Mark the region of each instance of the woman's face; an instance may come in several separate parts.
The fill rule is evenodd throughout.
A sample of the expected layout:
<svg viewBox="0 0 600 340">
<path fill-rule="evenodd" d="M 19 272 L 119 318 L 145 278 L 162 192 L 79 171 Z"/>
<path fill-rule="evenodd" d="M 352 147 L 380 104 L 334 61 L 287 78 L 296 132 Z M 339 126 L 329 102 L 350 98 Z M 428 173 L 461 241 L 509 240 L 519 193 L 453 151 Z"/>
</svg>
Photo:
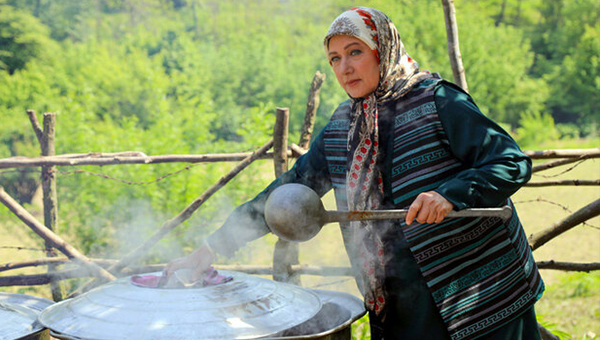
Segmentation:
<svg viewBox="0 0 600 340">
<path fill-rule="evenodd" d="M 363 98 L 375 91 L 379 83 L 379 63 L 374 51 L 369 48 L 364 42 L 354 37 L 346 35 L 338 35 L 332 37 L 329 42 L 328 55 L 329 61 L 339 83 L 346 92 L 353 98 Z"/>
</svg>

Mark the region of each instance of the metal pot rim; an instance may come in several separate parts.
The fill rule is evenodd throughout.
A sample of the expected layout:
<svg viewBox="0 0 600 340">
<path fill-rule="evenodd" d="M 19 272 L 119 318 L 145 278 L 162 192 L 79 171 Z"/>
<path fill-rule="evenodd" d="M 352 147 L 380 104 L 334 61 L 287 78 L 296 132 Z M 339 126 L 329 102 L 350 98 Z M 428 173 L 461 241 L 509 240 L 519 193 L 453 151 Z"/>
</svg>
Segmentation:
<svg viewBox="0 0 600 340">
<path fill-rule="evenodd" d="M 13 329 L 11 334 L 11 337 L 16 335 L 16 338 L 21 338 L 33 335 L 44 330 L 44 326 L 37 322 L 37 318 L 41 311 L 54 303 L 53 301 L 43 298 L 23 294 L 0 292 L 0 305 L 2 305 L 8 310 L 14 311 L 14 313 L 24 314 L 23 319 L 24 323 L 20 324 L 12 324 Z M 3 335 L 0 335 L 0 339 L 4 339 Z M 29 318 L 30 323 L 25 322 Z M 6 327 L 2 331 L 7 332 Z"/>
<path fill-rule="evenodd" d="M 59 338 L 76 339 L 113 340 L 116 332 L 123 338 L 128 338 L 137 333 L 147 339 L 241 339 L 264 338 L 301 323 L 311 318 L 321 310 L 322 304 L 318 294 L 300 287 L 242 273 L 227 271 L 219 271 L 222 275 L 233 276 L 234 280 L 222 284 L 201 288 L 173 289 L 159 289 L 138 287 L 130 283 L 130 277 L 125 277 L 96 288 L 75 298 L 62 301 L 47 309 L 39 317 L 40 322 Z M 111 328 L 110 332 L 105 328 Z"/>
</svg>

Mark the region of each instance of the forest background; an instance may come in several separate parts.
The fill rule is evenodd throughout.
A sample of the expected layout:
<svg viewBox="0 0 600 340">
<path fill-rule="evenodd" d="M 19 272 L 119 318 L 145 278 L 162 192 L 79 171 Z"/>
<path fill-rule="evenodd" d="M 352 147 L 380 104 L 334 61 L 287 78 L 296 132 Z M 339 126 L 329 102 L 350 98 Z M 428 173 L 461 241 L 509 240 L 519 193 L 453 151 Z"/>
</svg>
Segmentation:
<svg viewBox="0 0 600 340">
<path fill-rule="evenodd" d="M 39 146 L 25 111 L 57 112 L 57 153 L 140 151 L 149 155 L 172 154 L 194 154 L 249 151 L 266 142 L 272 134 L 275 107 L 290 107 L 290 140 L 298 141 L 312 76 L 318 70 L 326 74 L 315 130 L 320 131 L 337 105 L 348 97 L 337 84 L 323 51 L 322 40 L 330 23 L 341 12 L 358 4 L 347 0 L 214 0 L 0 0 L 0 158 L 40 155 Z M 600 3 L 596 0 L 461 0 L 455 2 L 462 56 L 470 92 L 483 112 L 508 130 L 524 149 L 599 147 L 600 122 Z M 60 167 L 58 181 L 59 209 L 59 233 L 90 257 L 119 258 L 195 198 L 232 166 L 228 164 L 202 164 L 149 185 L 142 184 L 186 167 L 180 164 L 160 164 L 77 168 L 134 183 L 125 184 Z M 408 53 L 426 70 L 434 71 L 451 80 L 442 4 L 436 0 L 368 0 L 359 4 L 380 9 L 396 23 Z M 155 248 L 146 262 L 161 263 L 189 252 L 219 226 L 233 208 L 251 198 L 272 180 L 272 165 L 265 161 L 254 171 L 246 171 L 201 208 L 189 221 Z M 0 171 L 0 184 L 22 204 L 41 216 L 39 170 Z M 4 208 L 0 206 L 0 246 L 11 246 L 13 240 L 40 247 L 42 243 L 19 232 L 21 223 Z M 251 263 L 269 260 L 253 253 L 257 247 L 222 261 Z M 600 331 L 600 325 L 593 323 L 570 333 L 579 335 L 585 330 Z M 584 277 L 598 289 L 598 274 Z M 597 162 L 587 172 L 597 174 Z M 269 238 L 257 248 L 274 243 Z M 42 294 L 35 288 L 19 290 Z M 600 317 L 597 307 L 591 319 Z M 569 282 L 569 276 L 555 282 Z"/>
</svg>

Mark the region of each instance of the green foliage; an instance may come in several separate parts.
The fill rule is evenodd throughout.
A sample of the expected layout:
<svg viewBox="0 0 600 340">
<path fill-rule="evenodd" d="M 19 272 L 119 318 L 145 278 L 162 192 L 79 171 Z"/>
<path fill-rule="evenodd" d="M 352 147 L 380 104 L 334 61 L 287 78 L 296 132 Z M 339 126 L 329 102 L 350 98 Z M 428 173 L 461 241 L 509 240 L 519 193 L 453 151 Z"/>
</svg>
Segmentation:
<svg viewBox="0 0 600 340">
<path fill-rule="evenodd" d="M 542 315 L 537 314 L 536 317 L 538 323 L 547 330 L 562 340 L 573 340 L 572 336 L 567 332 L 563 330 L 558 326 L 554 323 L 547 321 L 543 315 Z"/>
<path fill-rule="evenodd" d="M 567 299 L 581 297 L 589 297 L 598 296 L 600 287 L 600 274 L 596 272 L 589 273 L 581 272 L 567 274 L 561 277 L 560 281 L 552 289 L 559 291 L 564 295 L 562 297 Z"/>
<path fill-rule="evenodd" d="M 592 122 L 600 122 L 600 63 L 599 59 L 600 49 L 600 2 L 593 0 L 585 0 L 567 1 L 561 0 L 544 2 L 540 5 L 541 18 L 529 35 L 532 41 L 532 45 L 536 53 L 536 61 L 532 70 L 533 75 L 545 79 L 547 83 L 551 85 L 551 93 L 547 105 L 558 122 L 576 122 L 583 126 Z"/>
<path fill-rule="evenodd" d="M 520 120 L 520 127 L 517 129 L 515 138 L 521 147 L 533 149 L 546 141 L 555 139 L 558 137 L 558 133 L 554 125 L 554 120 L 550 115 L 537 112 L 527 113 L 522 116 Z"/>
<path fill-rule="evenodd" d="M 366 315 L 356 321 L 352 324 L 352 340 L 367 340 L 371 338 L 370 333 L 370 327 L 368 314 L 366 314 Z"/>
<path fill-rule="evenodd" d="M 28 62 L 33 59 L 44 60 L 49 58 L 54 48 L 53 43 L 48 36 L 49 30 L 34 17 L 27 13 L 16 9 L 0 2 L 0 70 L 5 69 L 11 74 L 18 70 L 23 69 Z"/>
</svg>

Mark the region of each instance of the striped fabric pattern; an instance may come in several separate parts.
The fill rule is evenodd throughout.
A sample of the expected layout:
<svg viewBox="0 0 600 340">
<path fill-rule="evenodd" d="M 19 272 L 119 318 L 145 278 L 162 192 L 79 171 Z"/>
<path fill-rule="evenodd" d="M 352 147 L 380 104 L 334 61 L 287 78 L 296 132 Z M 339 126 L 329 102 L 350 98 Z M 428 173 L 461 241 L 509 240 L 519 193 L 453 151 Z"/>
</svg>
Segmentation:
<svg viewBox="0 0 600 340">
<path fill-rule="evenodd" d="M 516 211 L 506 223 L 498 218 L 471 218 L 449 219 L 439 224 L 421 224 L 414 222 L 409 226 L 401 223 L 401 227 L 442 317 L 453 340 L 474 339 L 510 321 L 532 306 L 540 297 L 544 287 Z M 434 88 L 440 80 L 426 80 L 396 105 L 394 132 L 394 145 L 392 167 L 392 198 L 396 208 L 405 208 L 422 192 L 434 189 L 462 170 L 464 166 L 452 155 L 449 144 L 436 111 L 433 95 Z M 339 208 L 347 207 L 345 200 L 345 169 L 347 161 L 347 145 L 349 105 L 342 105 L 334 114 L 325 132 L 325 152 Z"/>
</svg>

